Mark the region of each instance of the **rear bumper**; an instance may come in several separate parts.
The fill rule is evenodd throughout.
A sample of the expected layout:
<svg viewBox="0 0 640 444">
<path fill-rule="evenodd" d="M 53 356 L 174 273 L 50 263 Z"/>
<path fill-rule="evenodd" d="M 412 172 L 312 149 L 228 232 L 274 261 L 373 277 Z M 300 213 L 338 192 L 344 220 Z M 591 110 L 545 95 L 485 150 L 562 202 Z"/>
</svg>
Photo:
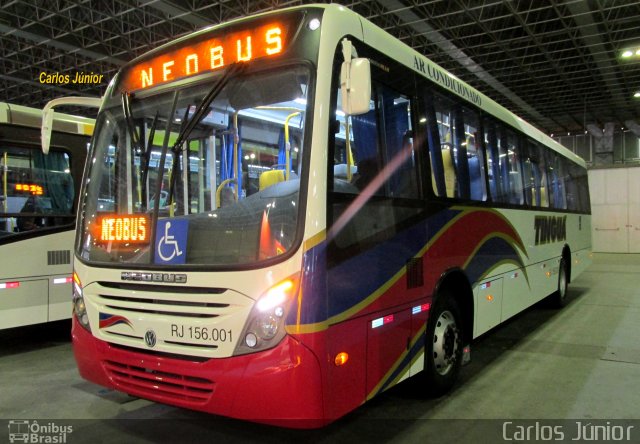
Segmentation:
<svg viewBox="0 0 640 444">
<path fill-rule="evenodd" d="M 212 359 L 201 362 L 178 358 L 155 355 L 110 344 L 94 337 L 78 323 L 74 315 L 72 331 L 73 348 L 80 375 L 89 381 L 139 397 L 162 403 L 240 419 L 294 428 L 308 428 L 321 427 L 328 422 L 324 419 L 320 365 L 315 355 L 307 348 L 288 335 L 276 348 L 262 352 L 230 358 Z"/>
</svg>

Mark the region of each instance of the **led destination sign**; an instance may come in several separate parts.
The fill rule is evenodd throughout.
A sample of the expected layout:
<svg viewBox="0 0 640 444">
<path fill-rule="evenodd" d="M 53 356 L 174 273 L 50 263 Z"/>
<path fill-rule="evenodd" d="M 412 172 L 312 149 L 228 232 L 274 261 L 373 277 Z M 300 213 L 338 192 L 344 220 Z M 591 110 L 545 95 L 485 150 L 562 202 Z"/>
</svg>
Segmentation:
<svg viewBox="0 0 640 444">
<path fill-rule="evenodd" d="M 20 183 L 15 185 L 15 190 L 21 192 L 25 192 L 29 193 L 33 195 L 43 195 L 44 191 L 43 187 L 35 184 Z"/>
<path fill-rule="evenodd" d="M 154 86 L 207 71 L 215 70 L 236 62 L 248 62 L 258 58 L 273 56 L 279 54 L 285 49 L 286 41 L 286 27 L 279 24 L 271 24 L 227 34 L 223 34 L 207 40 L 171 51 L 136 65 L 128 70 L 122 84 L 122 91 L 133 91 Z"/>
<path fill-rule="evenodd" d="M 104 215 L 97 218 L 96 237 L 98 242 L 103 243 L 111 242 L 118 243 L 149 243 L 149 217 L 146 215 L 128 215 L 124 216 L 116 215 Z"/>
</svg>

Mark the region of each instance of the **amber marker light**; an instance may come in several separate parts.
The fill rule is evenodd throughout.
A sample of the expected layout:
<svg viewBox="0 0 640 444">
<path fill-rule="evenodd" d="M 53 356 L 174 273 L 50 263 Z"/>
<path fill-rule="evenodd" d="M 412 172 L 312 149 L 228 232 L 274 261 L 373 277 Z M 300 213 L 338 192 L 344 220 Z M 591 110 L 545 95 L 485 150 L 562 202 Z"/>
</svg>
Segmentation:
<svg viewBox="0 0 640 444">
<path fill-rule="evenodd" d="M 334 362 L 336 366 L 341 366 L 347 363 L 349 357 L 348 353 L 344 352 L 339 352 L 335 357 Z"/>
<path fill-rule="evenodd" d="M 74 271 L 72 276 L 73 282 L 74 282 L 81 287 L 81 284 L 80 279 L 76 272 Z"/>
<path fill-rule="evenodd" d="M 486 296 L 486 299 L 491 302 L 491 300 L 492 302 L 494 298 L 493 295 L 490 294 Z"/>
</svg>

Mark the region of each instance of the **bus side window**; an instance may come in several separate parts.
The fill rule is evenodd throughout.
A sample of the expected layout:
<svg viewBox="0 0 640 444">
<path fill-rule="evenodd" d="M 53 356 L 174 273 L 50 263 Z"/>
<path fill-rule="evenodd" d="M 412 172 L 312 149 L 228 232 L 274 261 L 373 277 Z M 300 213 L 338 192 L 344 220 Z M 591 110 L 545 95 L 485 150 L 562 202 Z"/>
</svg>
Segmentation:
<svg viewBox="0 0 640 444">
<path fill-rule="evenodd" d="M 588 181 L 587 170 L 583 168 L 576 164 L 571 163 L 572 176 L 576 182 L 578 202 L 577 203 L 577 210 L 584 213 L 590 213 L 591 210 L 590 205 L 590 199 L 588 185 Z"/>
<path fill-rule="evenodd" d="M 73 204 L 75 192 L 70 171 L 71 159 L 67 153 L 59 151 L 51 151 L 46 157 L 38 146 L 29 148 L 19 147 L 0 148 L 0 221 L 0 236 L 6 236 L 19 232 L 29 231 L 46 227 L 53 227 L 72 223 L 74 219 L 73 212 Z"/>
<path fill-rule="evenodd" d="M 440 197 L 455 198 L 456 180 L 452 141 L 453 137 L 451 105 L 441 96 L 426 89 L 423 98 L 423 104 L 426 114 L 425 119 L 427 138 L 431 168 L 431 177 L 434 193 Z"/>
<path fill-rule="evenodd" d="M 466 159 L 468 163 L 470 192 L 469 196 L 472 200 L 483 201 L 487 201 L 487 194 L 485 176 L 485 156 L 482 144 L 479 139 L 479 120 L 477 114 L 473 111 L 463 107 L 462 111 L 464 122 L 464 141 L 461 145 L 466 149 Z"/>
<path fill-rule="evenodd" d="M 525 178 L 527 203 L 532 206 L 545 207 L 549 206 L 547 179 L 545 159 L 543 148 L 531 140 L 527 139 L 527 154 L 524 160 Z"/>
<path fill-rule="evenodd" d="M 549 151 L 548 169 L 549 181 L 550 187 L 551 207 L 558 209 L 566 209 L 566 191 L 564 181 L 564 177 L 561 158 L 555 151 Z"/>
<path fill-rule="evenodd" d="M 520 204 L 524 203 L 523 194 L 523 174 L 521 160 L 521 148 L 518 138 L 513 131 L 502 126 L 500 132 L 499 139 L 499 143 L 502 149 L 506 150 L 506 156 L 508 160 L 508 175 L 507 179 L 509 192 L 509 203 L 514 204 Z"/>
<path fill-rule="evenodd" d="M 335 244 L 347 254 L 346 248 L 360 251 L 393 236 L 399 225 L 422 210 L 419 154 L 414 149 L 410 97 L 374 80 L 372 90 L 371 111 L 360 115 L 344 116 L 340 108 L 341 98 L 339 89 L 335 92 L 337 105 L 333 157 L 333 163 L 329 165 L 329 198 L 330 212 L 334 223 L 349 214 L 348 219 L 335 235 Z M 353 200 L 358 195 L 367 195 L 363 202 Z"/>
<path fill-rule="evenodd" d="M 335 143 L 333 169 L 333 186 L 335 191 L 358 194 L 363 191 L 377 178 L 381 171 L 385 170 L 385 175 L 368 190 L 372 195 L 396 197 L 419 198 L 419 173 L 417 160 L 413 148 L 413 135 L 410 117 L 410 100 L 404 95 L 397 93 L 379 83 L 375 87 L 375 107 L 365 114 L 346 117 L 338 120 L 340 127 L 335 136 Z M 340 115 L 340 91 L 338 91 L 338 115 Z"/>
<path fill-rule="evenodd" d="M 479 138 L 479 119 L 476 112 L 466 107 L 462 107 L 443 95 L 427 91 L 423 97 L 423 104 L 425 108 L 425 120 L 431 167 L 431 180 L 434 191 L 437 196 L 451 198 L 455 197 L 480 201 L 487 200 L 487 194 L 485 177 L 486 173 L 483 148 Z"/>
<path fill-rule="evenodd" d="M 501 130 L 500 125 L 493 120 L 486 118 L 483 123 L 484 135 L 488 164 L 489 185 L 491 197 L 494 202 L 510 203 L 510 189 L 511 185 L 509 179 L 509 154 L 506 145 L 498 135 Z"/>
</svg>

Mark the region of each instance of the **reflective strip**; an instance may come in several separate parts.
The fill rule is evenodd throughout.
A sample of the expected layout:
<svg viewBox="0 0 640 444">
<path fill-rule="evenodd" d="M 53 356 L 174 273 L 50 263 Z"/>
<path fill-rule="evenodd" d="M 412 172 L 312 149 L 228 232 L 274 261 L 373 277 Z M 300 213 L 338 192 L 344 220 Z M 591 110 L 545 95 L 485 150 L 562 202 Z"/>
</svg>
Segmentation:
<svg viewBox="0 0 640 444">
<path fill-rule="evenodd" d="M 428 303 L 412 307 L 412 313 L 413 315 L 421 313 L 421 312 L 429 310 L 430 306 L 430 304 Z"/>
<path fill-rule="evenodd" d="M 20 286 L 20 282 L 7 282 L 5 283 L 0 283 L 0 289 L 6 289 L 17 288 Z"/>
<path fill-rule="evenodd" d="M 386 324 L 393 322 L 394 318 L 393 314 L 389 315 L 388 315 L 381 318 L 374 319 L 371 323 L 371 329 L 375 328 L 380 327 Z"/>
<path fill-rule="evenodd" d="M 53 284 L 64 284 L 71 283 L 72 281 L 72 277 L 70 276 L 66 277 L 62 277 L 54 278 L 53 280 Z"/>
</svg>

